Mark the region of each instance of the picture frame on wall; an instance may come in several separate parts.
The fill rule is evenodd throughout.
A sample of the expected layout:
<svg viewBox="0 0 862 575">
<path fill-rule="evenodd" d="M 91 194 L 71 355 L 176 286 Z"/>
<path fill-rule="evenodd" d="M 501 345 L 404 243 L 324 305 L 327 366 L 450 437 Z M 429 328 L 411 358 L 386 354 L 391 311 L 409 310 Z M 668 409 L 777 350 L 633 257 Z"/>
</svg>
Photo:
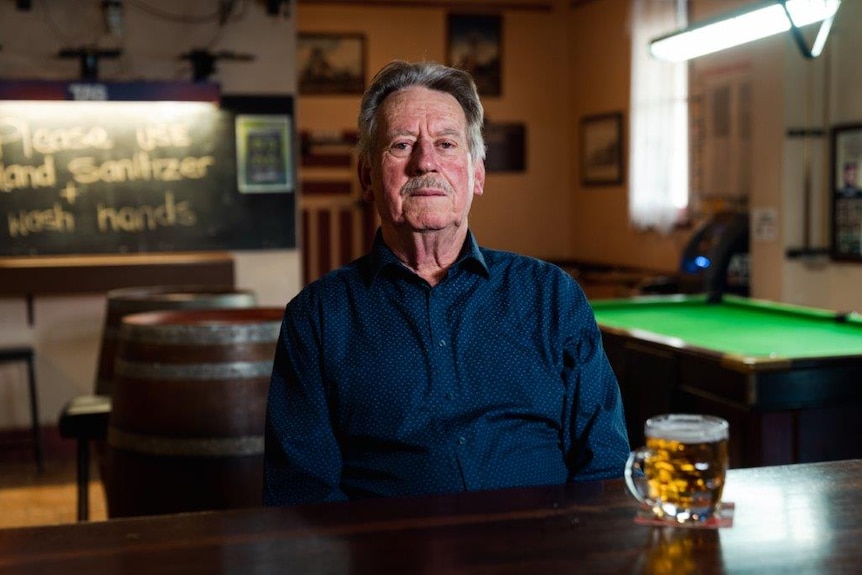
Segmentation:
<svg viewBox="0 0 862 575">
<path fill-rule="evenodd" d="M 509 122 L 489 122 L 487 118 L 483 129 L 487 148 L 485 163 L 487 173 L 504 172 L 526 172 L 526 124 Z"/>
<path fill-rule="evenodd" d="M 581 174 L 581 183 L 585 186 L 596 186 L 619 185 L 623 183 L 624 175 L 623 150 L 623 114 L 617 112 L 586 116 L 581 120 L 580 130 L 581 156 L 580 160 Z"/>
<path fill-rule="evenodd" d="M 237 161 L 237 185 L 240 193 L 277 193 L 293 191 L 293 172 L 291 144 L 291 129 L 290 117 L 286 115 L 268 115 L 240 114 L 235 117 L 235 130 Z"/>
<path fill-rule="evenodd" d="M 450 13 L 447 17 L 447 64 L 467 71 L 473 76 L 480 96 L 500 96 L 502 92 L 502 16 L 493 14 L 466 14 Z"/>
<path fill-rule="evenodd" d="M 855 261 L 862 261 L 862 123 L 834 126 L 831 131 L 831 164 L 832 230 L 831 257 L 836 260 Z"/>
<path fill-rule="evenodd" d="M 366 67 L 366 39 L 363 34 L 353 33 L 299 33 L 297 37 L 297 58 L 298 90 L 301 95 L 361 95 L 365 89 Z"/>
</svg>

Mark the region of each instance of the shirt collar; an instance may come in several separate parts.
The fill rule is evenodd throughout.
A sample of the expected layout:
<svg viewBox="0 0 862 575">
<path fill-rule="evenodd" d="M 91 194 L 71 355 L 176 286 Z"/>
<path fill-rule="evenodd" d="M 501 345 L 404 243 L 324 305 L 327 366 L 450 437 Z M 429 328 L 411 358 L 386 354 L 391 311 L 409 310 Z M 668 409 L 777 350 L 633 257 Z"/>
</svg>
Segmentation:
<svg viewBox="0 0 862 575">
<path fill-rule="evenodd" d="M 382 231 L 378 228 L 374 238 L 372 247 L 362 272 L 366 282 L 370 286 L 384 268 L 391 265 L 402 267 L 404 266 L 382 239 Z M 458 257 L 452 268 L 460 267 L 468 271 L 482 275 L 486 278 L 491 277 L 486 261 L 472 232 L 468 230 L 465 240 Z"/>
</svg>

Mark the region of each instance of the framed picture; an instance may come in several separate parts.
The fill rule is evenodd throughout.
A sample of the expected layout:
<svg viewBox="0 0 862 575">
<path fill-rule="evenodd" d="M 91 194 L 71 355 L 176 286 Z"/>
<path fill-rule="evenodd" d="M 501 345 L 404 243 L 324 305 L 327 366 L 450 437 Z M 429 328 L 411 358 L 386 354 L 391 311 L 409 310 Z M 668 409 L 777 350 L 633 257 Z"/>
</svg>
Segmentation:
<svg viewBox="0 0 862 575">
<path fill-rule="evenodd" d="M 526 125 L 522 123 L 495 123 L 486 121 L 484 128 L 485 141 L 487 148 L 485 167 L 487 172 L 524 172 L 526 168 Z"/>
<path fill-rule="evenodd" d="M 237 184 L 240 193 L 276 193 L 293 191 L 292 175 L 293 171 L 290 143 L 291 126 L 289 115 L 236 115 L 235 127 L 237 158 Z"/>
<path fill-rule="evenodd" d="M 483 15 L 449 14 L 447 22 L 448 39 L 447 44 L 447 64 L 469 71 L 474 78 L 480 96 L 499 96 L 502 92 L 502 44 L 501 39 L 502 17 L 498 15 Z"/>
<path fill-rule="evenodd" d="M 862 124 L 833 126 L 831 137 L 831 148 L 832 230 L 831 254 L 834 259 L 843 260 L 862 261 Z"/>
<path fill-rule="evenodd" d="M 361 34 L 321 34 L 299 33 L 297 40 L 297 56 L 299 84 L 299 93 L 305 95 L 362 94 L 365 88 L 366 45 L 365 36 Z"/>
<path fill-rule="evenodd" d="M 580 126 L 581 160 L 581 181 L 583 186 L 618 185 L 623 183 L 623 114 L 618 112 L 590 116 L 583 118 Z"/>
</svg>

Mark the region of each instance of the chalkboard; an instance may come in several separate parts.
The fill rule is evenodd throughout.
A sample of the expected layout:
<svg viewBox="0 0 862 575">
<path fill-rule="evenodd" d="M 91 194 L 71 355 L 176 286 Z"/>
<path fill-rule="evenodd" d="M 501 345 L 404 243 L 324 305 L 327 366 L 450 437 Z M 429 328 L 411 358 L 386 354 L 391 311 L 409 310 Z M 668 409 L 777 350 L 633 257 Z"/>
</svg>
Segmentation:
<svg viewBox="0 0 862 575">
<path fill-rule="evenodd" d="M 292 100 L 287 97 L 224 97 L 221 107 L 201 103 L 135 102 L 36 102 L 0 101 L 0 256 L 293 248 L 296 244 L 293 154 Z M 238 126 L 251 126 L 250 137 L 237 141 Z M 241 178 L 254 178 L 253 185 L 242 185 Z"/>
</svg>

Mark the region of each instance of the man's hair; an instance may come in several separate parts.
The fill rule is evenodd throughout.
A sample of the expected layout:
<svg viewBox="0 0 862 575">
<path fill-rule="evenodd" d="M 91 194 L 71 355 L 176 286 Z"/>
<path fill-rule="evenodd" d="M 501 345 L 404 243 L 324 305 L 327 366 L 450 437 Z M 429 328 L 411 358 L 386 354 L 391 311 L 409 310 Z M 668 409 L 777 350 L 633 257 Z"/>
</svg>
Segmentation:
<svg viewBox="0 0 862 575">
<path fill-rule="evenodd" d="M 466 71 L 432 62 L 409 63 L 405 61 L 398 60 L 390 62 L 373 77 L 371 84 L 362 97 L 358 119 L 359 138 L 357 148 L 360 159 L 370 161 L 373 148 L 377 141 L 378 124 L 376 114 L 384 99 L 394 92 L 413 86 L 420 86 L 450 94 L 457 100 L 464 112 L 466 119 L 466 134 L 469 151 L 474 160 L 485 159 L 485 145 L 483 137 L 483 109 L 474 80 Z"/>
</svg>

